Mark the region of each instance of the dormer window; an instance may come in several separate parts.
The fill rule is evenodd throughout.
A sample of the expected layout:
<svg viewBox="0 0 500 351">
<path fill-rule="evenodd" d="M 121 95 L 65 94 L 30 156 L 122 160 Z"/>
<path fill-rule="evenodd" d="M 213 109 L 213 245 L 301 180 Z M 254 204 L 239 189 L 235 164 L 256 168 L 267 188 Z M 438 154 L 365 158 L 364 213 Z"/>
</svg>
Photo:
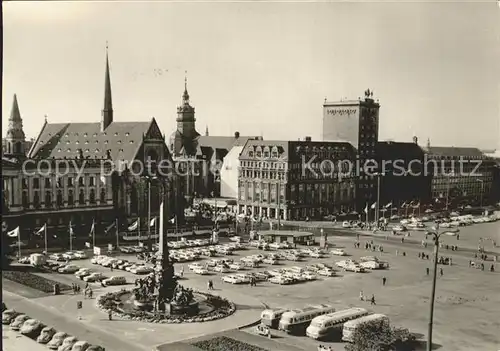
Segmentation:
<svg viewBox="0 0 500 351">
<path fill-rule="evenodd" d="M 74 142 L 77 144 L 79 144 L 79 141 Z"/>
<path fill-rule="evenodd" d="M 133 144 L 135 142 L 132 140 L 130 140 L 130 144 Z"/>
<path fill-rule="evenodd" d="M 105 132 L 103 132 L 103 135 L 106 136 L 108 134 Z"/>
<path fill-rule="evenodd" d="M 99 149 L 95 149 L 95 153 L 96 153 L 100 152 Z"/>
<path fill-rule="evenodd" d="M 119 149 L 119 152 L 123 152 L 124 150 L 123 149 Z"/>
<path fill-rule="evenodd" d="M 126 132 L 125 136 L 129 136 L 131 134 L 128 132 Z"/>
<path fill-rule="evenodd" d="M 63 150 L 60 148 L 59 147 L 58 152 L 61 152 Z"/>
<path fill-rule="evenodd" d="M 108 144 L 108 140 L 105 140 L 104 144 Z"/>
<path fill-rule="evenodd" d="M 97 137 L 97 133 L 95 133 L 94 132 L 93 137 Z"/>
<path fill-rule="evenodd" d="M 89 144 L 89 141 L 87 140 L 86 139 L 85 144 Z"/>
<path fill-rule="evenodd" d="M 89 135 L 86 133 L 85 132 L 83 136 L 86 137 Z"/>
<path fill-rule="evenodd" d="M 66 132 L 65 137 L 69 137 L 69 133 L 67 133 Z"/>
<path fill-rule="evenodd" d="M 69 148 L 68 147 L 67 152 L 71 152 L 71 148 Z"/>
<path fill-rule="evenodd" d="M 85 153 L 89 153 L 90 151 L 91 150 L 87 149 L 86 148 Z"/>
<path fill-rule="evenodd" d="M 70 141 L 66 141 L 66 144 L 70 144 Z"/>
<path fill-rule="evenodd" d="M 114 136 L 118 136 L 118 132 L 116 132 L 115 131 Z"/>
<path fill-rule="evenodd" d="M 117 143 L 120 144 L 122 143 L 121 140 L 118 140 Z"/>
<path fill-rule="evenodd" d="M 79 134 L 77 133 L 75 133 L 75 136 L 79 136 Z"/>
</svg>

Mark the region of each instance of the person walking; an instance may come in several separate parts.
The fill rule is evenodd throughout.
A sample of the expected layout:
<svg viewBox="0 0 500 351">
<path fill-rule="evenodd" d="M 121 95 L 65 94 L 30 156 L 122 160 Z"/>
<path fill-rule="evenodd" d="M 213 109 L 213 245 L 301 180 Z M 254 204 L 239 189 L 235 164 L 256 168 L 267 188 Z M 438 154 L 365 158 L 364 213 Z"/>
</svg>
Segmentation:
<svg viewBox="0 0 500 351">
<path fill-rule="evenodd" d="M 444 273 L 442 268 L 440 268 L 440 276 L 443 276 Z"/>
<path fill-rule="evenodd" d="M 430 270 L 427 266 L 426 271 L 426 275 L 429 276 Z"/>
<path fill-rule="evenodd" d="M 383 286 L 387 285 L 386 284 L 387 278 L 384 276 L 382 279 Z"/>
<path fill-rule="evenodd" d="M 184 266 L 181 266 L 180 269 L 180 275 L 182 279 L 184 272 Z"/>
<path fill-rule="evenodd" d="M 371 301 L 371 305 L 376 305 L 375 298 L 375 297 L 372 293 Z"/>
<path fill-rule="evenodd" d="M 90 288 L 88 292 L 88 295 L 91 300 L 93 297 L 93 292 L 91 288 Z"/>
<path fill-rule="evenodd" d="M 360 301 L 364 301 L 365 300 L 364 295 L 362 290 L 361 290 L 359 295 L 360 299 Z"/>
<path fill-rule="evenodd" d="M 111 321 L 112 319 L 112 312 L 110 309 L 108 312 L 108 320 Z"/>
</svg>

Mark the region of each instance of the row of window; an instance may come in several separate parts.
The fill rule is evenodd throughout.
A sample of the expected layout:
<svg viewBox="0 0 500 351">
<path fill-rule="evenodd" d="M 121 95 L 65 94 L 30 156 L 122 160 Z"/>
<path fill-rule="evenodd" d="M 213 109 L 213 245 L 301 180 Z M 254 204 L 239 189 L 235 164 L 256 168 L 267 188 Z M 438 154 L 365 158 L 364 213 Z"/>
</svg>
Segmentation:
<svg viewBox="0 0 500 351">
<path fill-rule="evenodd" d="M 63 182 L 63 178 L 37 178 L 33 178 L 33 189 L 40 189 L 40 183 L 41 179 L 43 179 L 45 188 L 52 188 L 53 182 L 57 182 L 54 184 L 58 187 L 62 187 L 64 186 Z M 87 177 L 88 181 L 88 186 L 96 186 L 96 177 L 92 176 Z M 74 187 L 74 177 L 66 177 L 67 187 Z M 85 186 L 85 177 L 78 177 L 78 186 Z M 22 181 L 22 185 L 23 189 L 28 189 L 28 179 L 23 177 Z M 104 185 L 104 182 L 101 181 L 101 185 Z"/>
<path fill-rule="evenodd" d="M 241 161 L 240 164 L 241 167 L 257 168 L 266 169 L 284 169 L 284 163 L 280 162 L 276 162 L 258 161 Z"/>
<path fill-rule="evenodd" d="M 61 208 L 64 204 L 64 199 L 62 190 L 57 190 L 55 198 L 55 203 L 53 203 L 53 191 L 46 191 L 44 198 L 44 204 L 46 208 L 50 208 L 54 205 Z M 33 191 L 33 208 L 40 208 L 41 204 L 41 200 L 39 191 Z M 66 201 L 67 201 L 68 206 L 74 206 L 75 202 L 75 196 L 73 190 L 69 189 L 68 192 Z M 22 205 L 24 208 L 28 208 L 30 204 L 28 191 L 22 191 Z M 78 204 L 82 205 L 86 204 L 85 195 L 84 189 L 80 189 L 78 196 Z M 96 194 L 94 189 L 90 189 L 88 198 L 90 204 L 96 204 Z M 99 200 L 102 204 L 106 202 L 106 192 L 104 188 L 100 192 Z"/>
<path fill-rule="evenodd" d="M 65 137 L 67 138 L 70 137 L 70 133 L 65 133 L 64 136 Z M 87 133 L 82 133 L 83 137 L 88 137 L 89 134 Z M 77 132 L 71 134 L 78 137 L 80 134 Z M 97 137 L 98 135 L 98 133 L 93 133 L 92 137 Z M 101 134 L 105 136 L 107 135 L 107 132 L 102 132 Z M 119 134 L 120 133 L 116 132 L 115 131 L 114 136 L 118 136 Z M 130 134 L 131 133 L 127 132 L 126 131 L 125 136 L 129 136 Z M 60 137 L 60 134 L 58 133 L 55 134 L 56 137 Z M 50 137 L 53 135 L 50 133 L 48 133 L 48 136 Z"/>
</svg>

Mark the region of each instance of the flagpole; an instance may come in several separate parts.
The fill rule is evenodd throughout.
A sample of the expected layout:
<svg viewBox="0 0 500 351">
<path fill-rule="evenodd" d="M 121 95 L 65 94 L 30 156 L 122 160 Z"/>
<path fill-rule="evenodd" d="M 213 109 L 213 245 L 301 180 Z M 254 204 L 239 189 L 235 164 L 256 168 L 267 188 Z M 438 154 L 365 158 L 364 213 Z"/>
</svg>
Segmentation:
<svg viewBox="0 0 500 351">
<path fill-rule="evenodd" d="M 48 247 L 47 232 L 47 227 L 45 223 L 45 231 L 44 229 L 45 235 L 45 253 L 48 254 Z"/>
<path fill-rule="evenodd" d="M 92 227 L 93 247 L 93 252 L 95 248 L 95 220 L 93 217 Z"/>
<path fill-rule="evenodd" d="M 139 245 L 141 241 L 140 238 L 141 238 L 140 231 L 140 216 L 139 216 L 137 221 L 138 225 L 138 243 Z"/>
<path fill-rule="evenodd" d="M 73 232 L 71 223 L 70 221 L 69 235 L 70 237 L 70 251 L 72 251 L 72 230 Z"/>
<path fill-rule="evenodd" d="M 21 257 L 21 241 L 20 228 L 18 227 L 18 255 L 18 259 L 22 258 Z"/>
<path fill-rule="evenodd" d="M 117 217 L 115 221 L 116 225 L 116 247 L 118 250 L 119 246 L 119 232 L 118 219 Z"/>
<path fill-rule="evenodd" d="M 179 241 L 179 237 L 178 233 L 179 235 L 178 228 L 178 224 L 177 215 L 175 215 L 174 218 L 175 222 L 175 226 L 177 241 Z"/>
</svg>

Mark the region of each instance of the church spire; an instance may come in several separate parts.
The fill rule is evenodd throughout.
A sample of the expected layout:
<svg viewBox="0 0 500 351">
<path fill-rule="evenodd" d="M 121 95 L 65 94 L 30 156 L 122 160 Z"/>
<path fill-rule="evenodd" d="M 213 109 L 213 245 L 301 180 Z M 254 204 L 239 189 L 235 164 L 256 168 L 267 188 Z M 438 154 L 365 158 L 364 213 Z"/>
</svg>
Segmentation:
<svg viewBox="0 0 500 351">
<path fill-rule="evenodd" d="M 208 125 L 206 127 L 205 136 L 209 136 L 209 132 Z"/>
<path fill-rule="evenodd" d="M 20 112 L 16 94 L 14 94 L 12 107 L 11 112 L 9 119 L 8 127 L 6 137 L 6 154 L 14 156 L 24 156 L 24 151 L 25 135 L 23 129 L 23 124 Z"/>
<path fill-rule="evenodd" d="M 185 89 L 183 95 L 183 104 L 189 104 L 189 95 L 187 89 L 187 71 L 185 71 Z"/>
<path fill-rule="evenodd" d="M 106 60 L 105 81 L 104 104 L 102 112 L 101 125 L 101 131 L 104 131 L 113 121 L 112 93 L 111 90 L 110 70 L 109 66 L 108 45 L 106 41 Z"/>
</svg>

